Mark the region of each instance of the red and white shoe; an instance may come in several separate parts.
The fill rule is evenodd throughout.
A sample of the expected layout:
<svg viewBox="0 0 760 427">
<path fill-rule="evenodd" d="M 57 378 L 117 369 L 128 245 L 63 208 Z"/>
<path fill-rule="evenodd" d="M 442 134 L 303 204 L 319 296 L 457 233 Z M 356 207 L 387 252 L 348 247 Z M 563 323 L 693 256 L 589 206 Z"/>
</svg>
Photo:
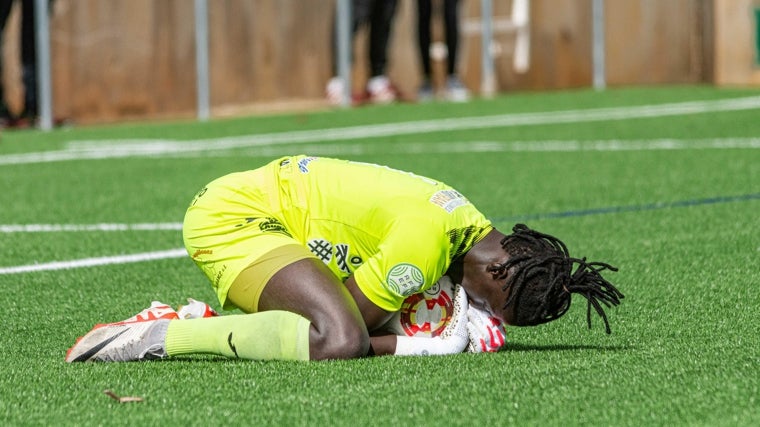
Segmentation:
<svg viewBox="0 0 760 427">
<path fill-rule="evenodd" d="M 189 298 L 187 298 L 188 304 L 179 306 L 177 312 L 179 320 L 211 317 L 215 317 L 219 315 L 213 308 L 206 303 Z"/>
<path fill-rule="evenodd" d="M 367 82 L 367 90 L 369 101 L 375 104 L 388 104 L 396 101 L 398 97 L 398 90 L 393 86 L 388 77 L 382 75 L 373 77 Z"/>
<path fill-rule="evenodd" d="M 152 301 L 151 306 L 131 317 L 122 321 L 103 324 L 96 324 L 93 330 L 106 325 L 118 325 L 162 319 L 171 320 L 175 320 L 180 318 L 176 311 L 170 306 L 158 301 Z"/>
<path fill-rule="evenodd" d="M 105 324 L 95 328 L 79 339 L 66 353 L 66 362 L 91 362 L 95 361 L 110 362 L 122 362 L 161 359 L 167 357 L 165 346 L 166 331 L 171 320 L 167 319 L 158 319 L 156 320 L 139 320 L 126 323 L 119 323 Z"/>
<path fill-rule="evenodd" d="M 210 306 L 203 302 L 188 298 L 188 304 L 181 306 L 176 311 L 170 306 L 158 301 L 153 301 L 149 307 L 129 318 L 118 322 L 97 324 L 84 336 L 78 338 L 73 346 L 67 350 L 66 362 L 81 361 L 118 361 L 143 360 L 166 357 L 162 339 L 165 334 L 167 321 L 175 320 L 201 318 L 218 316 L 217 312 Z M 154 330 L 154 324 L 162 324 L 159 331 Z"/>
<path fill-rule="evenodd" d="M 146 334 L 153 335 L 153 326 L 156 320 L 167 321 L 180 319 L 177 312 L 169 305 L 154 300 L 150 306 L 130 318 L 117 322 L 96 324 L 86 335 L 78 338 L 73 346 L 66 353 L 66 362 L 99 360 L 104 361 L 116 361 L 141 360 L 166 357 L 162 341 L 154 338 L 147 347 L 139 341 L 146 339 Z M 166 327 L 162 325 L 162 333 L 165 334 Z M 124 352 L 128 346 L 130 351 Z"/>
<path fill-rule="evenodd" d="M 328 103 L 333 106 L 337 106 L 341 105 L 343 99 L 344 93 L 344 87 L 343 80 L 338 77 L 332 77 L 328 82 L 325 89 L 325 93 Z"/>
</svg>

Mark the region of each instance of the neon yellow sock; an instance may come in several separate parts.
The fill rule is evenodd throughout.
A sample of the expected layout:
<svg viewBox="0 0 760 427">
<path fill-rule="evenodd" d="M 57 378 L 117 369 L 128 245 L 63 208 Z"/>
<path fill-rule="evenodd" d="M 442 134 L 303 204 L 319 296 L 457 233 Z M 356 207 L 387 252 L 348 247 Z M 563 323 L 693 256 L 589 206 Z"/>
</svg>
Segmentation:
<svg viewBox="0 0 760 427">
<path fill-rule="evenodd" d="M 222 355 L 227 357 L 257 360 L 309 360 L 309 338 L 310 322 L 305 318 L 297 314 L 285 311 L 267 311 L 257 313 L 171 321 L 168 327 L 165 343 L 167 354 L 171 356 L 202 353 Z"/>
</svg>

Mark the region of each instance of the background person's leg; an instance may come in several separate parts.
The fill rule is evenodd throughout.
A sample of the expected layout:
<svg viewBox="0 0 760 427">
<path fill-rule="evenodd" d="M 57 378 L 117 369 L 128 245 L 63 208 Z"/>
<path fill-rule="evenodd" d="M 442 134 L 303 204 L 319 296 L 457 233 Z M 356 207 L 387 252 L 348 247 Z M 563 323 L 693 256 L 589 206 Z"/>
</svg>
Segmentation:
<svg viewBox="0 0 760 427">
<path fill-rule="evenodd" d="M 370 69 L 371 77 L 386 75 L 387 57 L 387 49 L 397 2 L 396 0 L 374 0 L 371 18 L 369 55 L 370 57 Z"/>
<path fill-rule="evenodd" d="M 0 53 L 0 127 L 4 126 L 8 122 L 12 120 L 12 116 L 7 106 L 4 93 L 3 74 L 3 59 Z M 0 48 L 3 44 L 3 36 L 6 24 L 12 8 L 13 0 L 0 0 Z"/>
<path fill-rule="evenodd" d="M 445 34 L 447 49 L 447 73 L 449 76 L 457 74 L 456 70 L 459 35 L 458 8 L 458 0 L 444 0 L 444 12 Z"/>
<path fill-rule="evenodd" d="M 22 116 L 32 119 L 36 118 L 38 114 L 38 101 L 37 92 L 38 72 L 36 50 L 35 17 L 35 0 L 23 0 L 22 7 L 21 42 L 22 64 L 22 79 L 25 93 L 24 100 L 24 108 Z"/>
<path fill-rule="evenodd" d="M 423 74 L 423 78 L 430 79 L 432 74 L 430 52 L 431 32 L 432 0 L 418 0 L 418 46 Z"/>
</svg>

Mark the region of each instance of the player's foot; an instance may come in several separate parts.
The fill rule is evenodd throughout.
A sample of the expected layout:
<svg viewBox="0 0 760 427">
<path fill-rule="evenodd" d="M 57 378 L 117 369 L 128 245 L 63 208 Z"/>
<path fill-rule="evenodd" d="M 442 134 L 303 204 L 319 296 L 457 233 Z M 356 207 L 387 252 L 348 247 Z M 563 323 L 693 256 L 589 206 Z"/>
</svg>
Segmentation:
<svg viewBox="0 0 760 427">
<path fill-rule="evenodd" d="M 189 298 L 187 298 L 188 304 L 180 306 L 178 307 L 177 314 L 180 320 L 190 319 L 210 317 L 214 317 L 219 315 L 213 308 L 206 303 Z"/>
<path fill-rule="evenodd" d="M 127 323 L 122 322 L 97 326 L 73 345 L 67 352 L 66 362 L 108 361 L 115 362 L 138 361 L 158 359 L 166 357 L 165 342 L 166 333 L 170 320 L 165 318 L 160 320 L 138 321 Z"/>
<path fill-rule="evenodd" d="M 434 100 L 435 93 L 431 82 L 429 79 L 425 79 L 418 90 L 418 99 L 417 97 L 418 102 L 429 102 Z"/>
<path fill-rule="evenodd" d="M 386 76 L 381 75 L 370 78 L 367 84 L 367 91 L 370 102 L 377 104 L 386 104 L 394 102 L 397 98 L 397 91 Z"/>
<path fill-rule="evenodd" d="M 179 319 L 178 313 L 169 305 L 158 301 L 152 301 L 151 306 L 145 309 L 133 316 L 120 322 L 115 322 L 115 324 L 121 324 L 154 320 L 161 319 L 166 319 L 170 320 Z"/>
<path fill-rule="evenodd" d="M 461 80 L 455 75 L 452 75 L 447 78 L 446 96 L 449 101 L 458 102 L 465 102 L 469 100 L 470 95 L 468 90 Z"/>
<path fill-rule="evenodd" d="M 343 80 L 338 77 L 332 77 L 328 82 L 325 89 L 325 93 L 327 100 L 330 105 L 336 106 L 341 105 L 343 99 L 344 93 L 344 86 Z"/>
</svg>

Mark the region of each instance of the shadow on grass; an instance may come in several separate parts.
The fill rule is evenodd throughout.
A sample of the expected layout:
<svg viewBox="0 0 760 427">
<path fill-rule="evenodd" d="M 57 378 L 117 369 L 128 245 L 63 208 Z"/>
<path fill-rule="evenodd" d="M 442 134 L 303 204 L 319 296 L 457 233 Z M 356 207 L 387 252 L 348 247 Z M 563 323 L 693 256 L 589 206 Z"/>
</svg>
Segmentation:
<svg viewBox="0 0 760 427">
<path fill-rule="evenodd" d="M 634 346 L 626 345 L 592 345 L 576 344 L 532 345 L 516 343 L 508 343 L 505 348 L 500 351 L 506 352 L 521 352 L 540 351 L 544 352 L 549 351 L 621 351 L 636 349 Z"/>
<path fill-rule="evenodd" d="M 597 345 L 575 344 L 560 344 L 540 345 L 513 343 L 507 343 L 507 345 L 498 352 L 536 352 L 581 351 L 589 351 L 604 352 L 613 351 L 617 352 L 622 351 L 635 350 L 637 347 L 630 345 Z M 172 360 L 177 362 L 190 363 L 201 362 L 206 363 L 211 361 L 225 363 L 229 365 L 233 365 L 239 363 L 250 363 L 250 360 L 228 358 L 221 356 L 204 354 L 206 355 L 186 355 L 173 357 Z M 284 363 L 289 363 L 300 364 L 301 362 L 290 361 Z M 281 361 L 276 363 L 282 363 Z"/>
</svg>

